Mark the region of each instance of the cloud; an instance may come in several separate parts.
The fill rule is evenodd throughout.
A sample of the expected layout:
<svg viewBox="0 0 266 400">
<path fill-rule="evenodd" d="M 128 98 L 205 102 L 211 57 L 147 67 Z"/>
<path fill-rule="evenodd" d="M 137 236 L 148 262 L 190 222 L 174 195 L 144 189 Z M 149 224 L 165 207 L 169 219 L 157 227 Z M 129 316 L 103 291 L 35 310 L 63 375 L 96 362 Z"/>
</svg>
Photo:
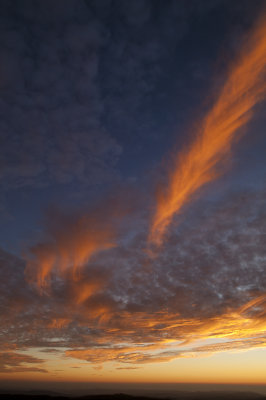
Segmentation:
<svg viewBox="0 0 266 400">
<path fill-rule="evenodd" d="M 3 192 L 25 188 L 43 188 L 53 185 L 71 185 L 77 187 L 77 191 L 118 181 L 121 177 L 118 161 L 125 157 L 127 164 L 135 163 L 136 155 L 141 164 L 151 166 L 151 162 L 144 149 L 154 147 L 154 153 L 162 153 L 156 148 L 166 146 L 165 135 L 173 129 L 173 111 L 176 107 L 177 89 L 179 98 L 190 97 L 190 91 L 176 86 L 172 82 L 187 82 L 191 80 L 192 73 L 185 77 L 179 60 L 180 54 L 179 44 L 194 25 L 195 18 L 199 19 L 211 10 L 221 6 L 218 1 L 192 2 L 189 6 L 184 2 L 168 1 L 167 7 L 149 0 L 135 1 L 80 1 L 76 4 L 69 0 L 43 3 L 39 0 L 25 4 L 2 2 L 1 6 L 0 103 L 3 115 L 0 124 L 1 151 L 0 160 L 0 176 Z M 228 15 L 239 15 L 243 18 L 243 11 L 233 4 Z M 204 58 L 198 60 L 204 72 L 210 67 Z M 179 122 L 183 117 L 185 108 L 181 107 L 176 117 Z M 200 68 L 191 64 L 191 69 Z M 130 171 L 122 171 L 122 175 L 126 174 Z M 50 197 L 53 191 L 46 192 Z"/>
<path fill-rule="evenodd" d="M 154 354 L 151 352 L 158 349 L 158 345 L 151 345 L 131 347 L 121 346 L 110 346 L 107 348 L 105 347 L 82 350 L 74 350 L 66 351 L 66 356 L 82 360 L 85 360 L 92 363 L 101 363 L 105 362 L 114 361 L 121 363 L 140 364 L 155 362 L 163 362 L 168 361 L 175 357 L 173 355 L 167 352 L 159 352 L 158 354 Z"/>
<path fill-rule="evenodd" d="M 30 248 L 30 250 L 26 256 L 27 262 L 26 274 L 29 280 L 37 283 L 40 288 L 45 286 L 53 273 L 70 277 L 72 274 L 72 280 L 80 281 L 81 277 L 81 270 L 95 253 L 110 249 L 118 245 L 116 243 L 120 222 L 133 209 L 134 205 L 130 203 L 124 203 L 128 195 L 118 189 L 116 195 L 107 196 L 104 200 L 86 210 L 68 212 L 64 212 L 56 208 L 50 209 L 46 216 L 44 231 L 44 239 Z M 79 283 L 79 287 L 76 293 L 78 303 L 82 302 L 94 292 L 101 288 L 104 281 L 104 279 L 95 276 L 95 280 L 92 282 L 83 277 L 83 281 Z"/>
<path fill-rule="evenodd" d="M 175 157 L 169 169 L 167 183 L 158 188 L 158 191 L 155 214 L 152 220 L 149 239 L 151 243 L 158 245 L 162 243 L 165 233 L 174 217 L 192 198 L 195 193 L 201 188 L 221 175 L 225 168 L 233 144 L 239 136 L 237 132 L 249 122 L 253 114 L 252 110 L 265 96 L 266 90 L 264 82 L 265 58 L 265 15 L 257 23 L 247 42 L 242 48 L 238 57 L 232 65 L 227 78 L 211 109 L 205 116 L 197 129 L 195 137 L 183 152 Z"/>
<path fill-rule="evenodd" d="M 1 6 L 0 101 L 3 116 L 0 126 L 1 148 L 0 175 L 5 191 L 27 187 L 45 187 L 51 184 L 88 186 L 105 184 L 118 180 L 119 174 L 117 163 L 126 147 L 135 155 L 143 145 L 135 141 L 140 137 L 155 138 L 162 134 L 154 117 L 158 101 L 166 109 L 164 96 L 168 93 L 162 93 L 165 73 L 176 46 L 188 31 L 192 15 L 199 12 L 193 4 L 188 9 L 183 2 L 176 6 L 175 1 L 169 1 L 166 8 L 149 0 L 133 1 L 79 1 L 76 5 L 71 1 L 46 1 L 44 6 L 40 0 L 23 5 L 3 2 Z M 162 98 L 156 95 L 159 84 Z"/>
<path fill-rule="evenodd" d="M 58 355 L 88 362 L 97 365 L 109 361 L 132 365 L 168 361 L 178 357 L 192 357 L 211 354 L 217 351 L 239 351 L 265 346 L 265 242 L 264 237 L 265 215 L 265 191 L 228 195 L 214 202 L 202 201 L 190 209 L 185 220 L 168 232 L 165 242 L 155 259 L 150 258 L 145 251 L 146 225 L 141 212 L 134 211 L 134 235 L 129 226 L 117 231 L 116 247 L 94 254 L 82 267 L 80 279 L 73 279 L 71 268 L 62 275 L 55 270 L 51 274 L 49 288 L 41 292 L 26 281 L 24 276 L 25 262 L 5 252 L 1 251 L 1 328 L 5 335 L 0 336 L 0 347 L 3 351 L 36 348 L 51 352 L 56 349 Z M 52 220 L 73 238 L 76 231 L 57 224 L 57 219 Z M 212 345 L 196 346 L 194 342 L 212 339 Z M 11 343 L 13 348 L 6 346 Z"/>
<path fill-rule="evenodd" d="M 13 350 L 37 349 L 49 354 L 83 360 L 96 366 L 109 360 L 131 369 L 136 364 L 168 361 L 178 357 L 186 357 L 230 349 L 246 349 L 263 345 L 265 338 L 265 191 L 228 195 L 214 201 L 201 200 L 187 211 L 186 218 L 167 228 L 164 242 L 155 258 L 150 257 L 146 241 L 149 224 L 147 205 L 150 200 L 146 185 L 141 193 L 127 187 L 122 190 L 113 186 L 114 193 L 95 205 L 89 199 L 87 205 L 77 212 L 51 209 L 45 218 L 43 229 L 26 253 L 26 261 L 0 250 L 0 301 L 1 325 L 0 347 L 8 369 L 42 368 L 42 360 L 30 363 L 31 359 L 18 357 L 15 365 Z M 74 3 L 67 1 L 63 3 L 49 1 L 39 10 L 39 1 L 30 7 L 7 8 L 15 22 L 3 38 L 2 102 L 5 116 L 0 130 L 5 143 L 1 160 L 1 174 L 8 188 L 77 182 L 83 186 L 114 181 L 116 165 L 122 150 L 122 133 L 134 155 L 140 134 L 153 124 L 157 124 L 146 111 L 155 109 L 151 105 L 160 79 L 164 80 L 165 66 L 171 58 L 180 39 L 186 34 L 195 5 L 188 8 L 173 1 L 160 13 L 156 2 L 144 1 L 122 7 L 119 1 L 95 1 Z M 197 347 L 195 341 L 228 339 L 227 344 Z M 200 16 L 212 2 L 200 2 Z M 157 133 L 147 129 L 148 145 Z M 36 290 L 36 282 L 42 290 Z M 176 34 L 171 41 L 173 30 Z"/>
<path fill-rule="evenodd" d="M 44 361 L 35 357 L 19 353 L 11 352 L 0 352 L 0 373 L 8 373 L 31 372 L 36 372 L 47 373 L 48 371 L 43 368 L 38 368 Z M 31 364 L 37 364 L 38 366 L 31 366 Z"/>
<path fill-rule="evenodd" d="M 53 353 L 51 354 L 61 353 L 60 350 L 52 348 L 46 348 L 39 350 L 44 353 Z"/>
<path fill-rule="evenodd" d="M 56 6 L 50 0 L 44 5 L 39 1 L 35 3 L 29 2 L 25 7 L 1 4 L 1 53 L 0 85 L 1 89 L 0 100 L 4 116 L 1 122 L 1 139 L 4 144 L 1 151 L 0 168 L 1 181 L 5 184 L 5 190 L 27 186 L 46 186 L 54 183 L 65 184 L 77 181 L 80 185 L 96 185 L 116 179 L 115 165 L 122 151 L 121 145 L 106 131 L 101 121 L 103 109 L 99 87 L 96 82 L 98 74 L 99 54 L 106 40 L 106 30 L 101 22 L 94 18 L 83 1 L 76 5 L 71 2 L 63 3 L 59 1 Z"/>
<path fill-rule="evenodd" d="M 239 340 L 235 340 L 227 342 L 217 344 L 201 346 L 193 348 L 191 352 L 199 353 L 203 352 L 212 354 L 213 353 L 225 351 L 231 351 L 235 352 L 242 351 L 246 351 L 255 348 L 262 348 L 266 346 L 266 337 L 262 335 L 262 337 L 247 339 Z"/>
<path fill-rule="evenodd" d="M 130 341 L 127 332 L 131 332 L 131 340 L 141 332 L 141 337 L 142 341 L 154 342 L 156 344 L 140 344 L 134 347 L 110 344 L 101 346 L 95 346 L 90 349 L 81 349 L 66 351 L 66 356 L 87 361 L 91 363 L 100 363 L 114 361 L 121 363 L 139 364 L 170 361 L 176 358 L 191 357 L 200 356 L 203 352 L 207 355 L 223 351 L 243 351 L 266 346 L 265 337 L 265 315 L 261 315 L 260 312 L 265 312 L 266 293 L 258 298 L 254 299 L 238 310 L 236 309 L 224 314 L 209 318 L 195 318 L 187 320 L 183 320 L 175 314 L 171 315 L 163 312 L 152 315 L 142 314 L 135 314 L 134 323 L 129 315 L 121 315 L 125 320 L 127 327 L 123 332 L 125 341 Z M 226 342 L 193 347 L 187 346 L 197 340 L 211 339 L 215 340 L 223 338 L 231 339 Z M 248 309 L 251 314 L 245 313 Z M 119 327 L 116 332 L 119 336 Z M 259 306 L 255 311 L 254 306 Z M 177 344 L 178 339 L 181 343 Z"/>
<path fill-rule="evenodd" d="M 81 267 L 85 265 L 94 253 L 100 251 L 108 249 L 115 246 L 114 237 L 115 237 L 114 230 L 111 225 L 100 221 L 98 216 L 94 213 L 87 215 L 83 215 L 72 218 L 59 213 L 52 216 L 52 225 L 49 232 L 51 237 L 49 242 L 37 244 L 31 248 L 32 259 L 28 261 L 27 273 L 29 277 L 34 276 L 29 279 L 36 279 L 39 286 L 41 287 L 45 285 L 51 274 L 55 270 L 62 274 L 71 270 L 73 275 L 73 279 L 78 279 Z M 89 287 L 93 290 L 93 284 Z"/>
</svg>

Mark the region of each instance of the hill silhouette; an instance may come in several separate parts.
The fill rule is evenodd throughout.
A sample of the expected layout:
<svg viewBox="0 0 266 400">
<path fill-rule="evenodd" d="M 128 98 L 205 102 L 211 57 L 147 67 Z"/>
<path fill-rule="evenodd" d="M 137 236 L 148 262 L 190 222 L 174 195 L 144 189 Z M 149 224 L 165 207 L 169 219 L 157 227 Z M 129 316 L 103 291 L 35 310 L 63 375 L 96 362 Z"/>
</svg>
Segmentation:
<svg viewBox="0 0 266 400">
<path fill-rule="evenodd" d="M 144 396 L 134 396 L 122 393 L 104 395 L 69 396 L 54 392 L 37 391 L 17 392 L 17 394 L 15 391 L 11 393 L 3 392 L 0 393 L 0 400 L 55 400 L 67 400 L 71 399 L 82 400 L 158 400 L 158 397 Z M 210 392 L 179 392 L 173 396 L 165 397 L 160 397 L 161 400 L 231 400 L 266 400 L 266 396 L 257 393 L 249 392 L 229 392 L 225 391 L 221 392 L 212 391 Z"/>
</svg>

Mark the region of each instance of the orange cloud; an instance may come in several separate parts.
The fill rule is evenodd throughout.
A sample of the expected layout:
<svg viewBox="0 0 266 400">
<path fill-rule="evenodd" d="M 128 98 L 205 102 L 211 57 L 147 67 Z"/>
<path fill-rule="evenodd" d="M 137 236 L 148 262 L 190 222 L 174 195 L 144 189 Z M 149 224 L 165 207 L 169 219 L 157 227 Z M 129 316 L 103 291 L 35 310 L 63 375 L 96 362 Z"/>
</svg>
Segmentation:
<svg viewBox="0 0 266 400">
<path fill-rule="evenodd" d="M 44 364 L 44 360 L 29 355 L 8 351 L 0 352 L 0 373 L 13 373 L 15 374 L 23 372 L 36 372 L 47 373 L 48 371 L 43 368 L 39 368 Z"/>
<path fill-rule="evenodd" d="M 163 339 L 162 342 L 158 344 L 139 345 L 131 346 L 126 346 L 122 344 L 114 346 L 103 347 L 88 349 L 68 350 L 65 352 L 66 356 L 71 357 L 82 360 L 85 360 L 92 363 L 103 363 L 109 361 L 115 361 L 121 363 L 143 363 L 168 361 L 174 358 L 174 354 L 169 354 L 165 352 L 157 354 L 155 351 L 165 349 L 166 347 Z"/>
<path fill-rule="evenodd" d="M 255 348 L 262 348 L 266 347 L 266 337 L 262 335 L 262 337 L 237 340 L 228 341 L 223 343 L 216 343 L 211 345 L 207 345 L 199 346 L 194 348 L 186 354 L 186 357 L 191 357 L 193 353 L 202 353 L 200 352 L 212 354 L 213 353 L 225 351 L 232 351 L 236 352 L 249 350 Z"/>
<path fill-rule="evenodd" d="M 95 293 L 102 287 L 102 283 L 99 281 L 97 282 L 80 282 L 80 284 L 75 289 L 75 293 L 76 303 L 79 304 L 83 303 L 85 301 Z"/>
<path fill-rule="evenodd" d="M 66 318 L 55 318 L 48 324 L 48 328 L 55 329 L 60 329 L 68 325 L 71 320 Z"/>
<path fill-rule="evenodd" d="M 79 281 L 81 269 L 90 259 L 95 253 L 115 247 L 116 231 L 118 222 L 124 214 L 125 210 L 119 210 L 119 203 L 115 209 L 114 204 L 103 203 L 91 210 L 91 211 L 78 214 L 71 213 L 69 214 L 56 210 L 49 214 L 46 223 L 47 224 L 45 234 L 47 239 L 43 240 L 32 247 L 27 257 L 27 262 L 26 275 L 28 280 L 32 282 L 36 282 L 39 288 L 45 287 L 53 273 L 62 276 L 66 276 L 75 281 Z M 85 292 L 91 291 L 95 284 L 90 284 L 90 288 L 87 286 L 82 288 L 82 292 L 78 296 L 77 302 L 82 302 L 86 296 Z"/>
<path fill-rule="evenodd" d="M 94 364 L 115 361 L 121 363 L 138 364 L 170 361 L 176 358 L 202 356 L 202 352 L 210 354 L 221 351 L 242 351 L 266 346 L 265 338 L 266 328 L 265 315 L 266 295 L 264 294 L 252 299 L 242 306 L 235 309 L 230 309 L 222 315 L 213 317 L 184 319 L 173 313 L 161 312 L 150 314 L 143 312 L 138 312 L 134 314 L 122 312 L 117 315 L 113 312 L 112 321 L 104 320 L 104 337 L 89 348 L 79 348 L 65 351 L 66 356 L 88 361 Z M 207 340 L 212 339 L 214 343 L 192 347 L 194 342 Z M 220 339 L 227 339 L 227 342 L 219 343 Z"/>
<path fill-rule="evenodd" d="M 266 53 L 266 21 L 264 17 L 257 25 L 248 41 L 243 47 L 238 58 L 229 71 L 228 77 L 213 106 L 199 125 L 195 139 L 176 159 L 169 172 L 167 185 L 159 187 L 155 214 L 152 221 L 149 236 L 149 241 L 157 245 L 161 244 L 165 233 L 173 218 L 201 187 L 217 178 L 222 173 L 221 163 L 225 162 L 229 154 L 234 141 L 238 138 L 237 134 L 242 127 L 246 125 L 252 116 L 254 106 L 265 97 L 266 89 L 265 77 Z"/>
</svg>

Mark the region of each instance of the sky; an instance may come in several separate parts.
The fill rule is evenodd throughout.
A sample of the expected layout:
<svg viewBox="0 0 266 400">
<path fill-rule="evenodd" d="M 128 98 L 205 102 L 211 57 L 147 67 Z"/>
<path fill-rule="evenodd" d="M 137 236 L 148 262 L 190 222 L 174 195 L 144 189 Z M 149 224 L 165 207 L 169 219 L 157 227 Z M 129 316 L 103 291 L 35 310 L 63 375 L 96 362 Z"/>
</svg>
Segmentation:
<svg viewBox="0 0 266 400">
<path fill-rule="evenodd" d="M 266 161 L 265 115 L 266 9 L 264 0 L 4 0 L 0 0 L 0 221 L 0 388 L 8 382 L 16 388 L 52 388 L 59 383 L 77 388 L 89 384 L 99 385 L 101 390 L 137 385 L 161 384 L 165 388 L 178 383 L 187 389 L 200 385 L 245 388 L 266 392 Z"/>
</svg>

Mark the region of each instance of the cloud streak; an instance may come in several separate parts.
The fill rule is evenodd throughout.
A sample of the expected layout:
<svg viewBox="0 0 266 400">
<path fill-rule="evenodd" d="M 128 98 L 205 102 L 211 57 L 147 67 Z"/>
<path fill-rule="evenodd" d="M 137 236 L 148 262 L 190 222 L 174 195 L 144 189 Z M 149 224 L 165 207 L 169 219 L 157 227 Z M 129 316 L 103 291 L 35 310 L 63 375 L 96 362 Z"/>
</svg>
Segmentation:
<svg viewBox="0 0 266 400">
<path fill-rule="evenodd" d="M 94 253 L 114 247 L 114 231 L 108 226 L 99 226 L 99 221 L 95 222 L 95 217 L 86 216 L 82 216 L 72 221 L 61 221 L 59 228 L 55 228 L 51 233 L 51 241 L 37 244 L 31 248 L 32 259 L 28 261 L 27 270 L 28 277 L 36 279 L 38 286 L 42 287 L 46 285 L 48 279 L 52 272 L 56 271 L 61 275 L 71 270 L 73 278 L 77 280 L 79 276 L 80 268 L 85 265 Z"/>
<path fill-rule="evenodd" d="M 1 366 L 0 369 L 0 373 L 8 373 L 31 372 L 37 372 L 46 373 L 48 372 L 45 368 L 40 368 L 39 365 L 43 364 L 44 360 L 28 355 L 14 352 L 7 351 L 0 353 L 0 362 Z"/>
<path fill-rule="evenodd" d="M 265 14 L 255 28 L 248 41 L 243 47 L 238 58 L 232 65 L 225 83 L 220 92 L 214 105 L 200 124 L 196 133 L 196 137 L 189 146 L 180 153 L 172 165 L 168 175 L 168 183 L 159 187 L 158 191 L 155 215 L 152 220 L 148 241 L 159 246 L 162 242 L 167 229 L 174 217 L 192 198 L 195 193 L 205 185 L 220 176 L 224 169 L 234 141 L 239 138 L 239 130 L 245 126 L 253 115 L 253 107 L 265 97 L 266 89 L 264 77 L 266 61 L 266 33 Z"/>
<path fill-rule="evenodd" d="M 92 206 L 78 212 L 70 211 L 62 211 L 56 208 L 50 209 L 46 214 L 44 231 L 42 240 L 31 247 L 26 257 L 27 262 L 26 275 L 28 280 L 32 282 L 36 282 L 39 288 L 45 287 L 53 274 L 75 281 L 79 281 L 81 277 L 81 270 L 96 253 L 116 247 L 119 228 L 121 221 L 133 210 L 133 205 L 128 203 L 127 199 L 128 195 L 125 191 L 117 190 L 116 195 L 107 195 L 105 199 Z M 83 276 L 83 281 L 76 292 L 77 303 L 81 303 L 100 287 L 102 287 L 102 279 L 97 278 L 95 282 L 87 282 Z M 131 196 L 132 204 L 134 201 Z"/>
</svg>

